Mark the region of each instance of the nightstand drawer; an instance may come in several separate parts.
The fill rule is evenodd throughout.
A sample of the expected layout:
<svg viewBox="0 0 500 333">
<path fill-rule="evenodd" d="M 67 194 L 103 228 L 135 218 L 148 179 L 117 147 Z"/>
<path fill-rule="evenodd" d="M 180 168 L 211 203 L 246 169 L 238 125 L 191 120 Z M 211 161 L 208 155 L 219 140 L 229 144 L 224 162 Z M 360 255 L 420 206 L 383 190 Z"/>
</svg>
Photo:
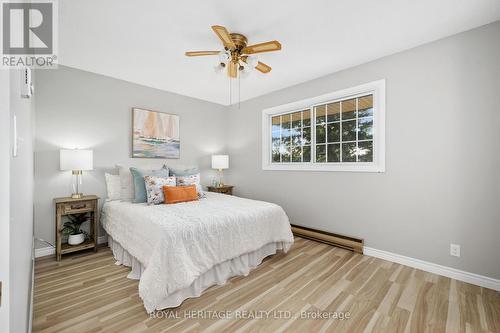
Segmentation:
<svg viewBox="0 0 500 333">
<path fill-rule="evenodd" d="M 218 193 L 225 194 L 232 194 L 232 188 L 223 188 L 221 189 L 220 190 L 219 188 Z"/>
<path fill-rule="evenodd" d="M 89 201 L 82 201 L 84 202 L 80 202 L 66 203 L 62 205 L 62 214 L 71 214 L 87 212 L 92 211 L 94 208 L 93 202 Z"/>
<path fill-rule="evenodd" d="M 219 187 L 209 186 L 207 187 L 209 192 L 214 192 L 222 194 L 232 195 L 233 193 L 233 186 L 227 185 L 226 185 Z"/>
</svg>

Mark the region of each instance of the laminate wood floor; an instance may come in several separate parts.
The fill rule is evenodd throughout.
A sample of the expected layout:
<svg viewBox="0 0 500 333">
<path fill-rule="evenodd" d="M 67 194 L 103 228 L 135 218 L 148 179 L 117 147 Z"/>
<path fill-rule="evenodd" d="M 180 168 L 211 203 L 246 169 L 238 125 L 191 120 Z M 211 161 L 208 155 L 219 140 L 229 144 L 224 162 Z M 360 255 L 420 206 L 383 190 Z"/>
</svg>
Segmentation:
<svg viewBox="0 0 500 333">
<path fill-rule="evenodd" d="M 179 308 L 156 313 L 156 319 L 146 313 L 138 293 L 138 281 L 126 279 L 129 268 L 116 265 L 110 250 L 102 247 L 97 253 L 93 252 L 67 256 L 59 264 L 53 257 L 36 260 L 35 276 L 33 332 L 275 332 L 500 332 L 500 293 L 412 268 L 296 237 L 296 242 L 288 254 L 279 254 L 267 259 L 247 277 L 235 277 L 225 285 L 213 287 L 198 298 L 186 300 Z"/>
</svg>

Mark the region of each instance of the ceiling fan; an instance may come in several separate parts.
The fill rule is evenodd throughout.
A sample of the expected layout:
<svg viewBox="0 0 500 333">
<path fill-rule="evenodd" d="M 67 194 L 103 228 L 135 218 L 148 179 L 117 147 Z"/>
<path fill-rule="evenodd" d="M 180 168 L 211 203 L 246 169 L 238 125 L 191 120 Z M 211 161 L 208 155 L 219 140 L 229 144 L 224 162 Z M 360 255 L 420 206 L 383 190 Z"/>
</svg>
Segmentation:
<svg viewBox="0 0 500 333">
<path fill-rule="evenodd" d="M 253 54 L 281 50 L 281 44 L 275 40 L 247 46 L 247 39 L 244 35 L 237 33 L 229 33 L 225 27 L 217 25 L 213 25 L 212 29 L 222 42 L 225 50 L 219 51 L 192 51 L 184 53 L 187 56 L 197 56 L 218 55 L 220 63 L 216 66 L 216 71 L 221 71 L 227 67 L 227 75 L 231 78 L 237 78 L 238 72 L 245 73 L 254 68 L 265 74 L 271 71 L 271 67 L 259 61 Z"/>
</svg>

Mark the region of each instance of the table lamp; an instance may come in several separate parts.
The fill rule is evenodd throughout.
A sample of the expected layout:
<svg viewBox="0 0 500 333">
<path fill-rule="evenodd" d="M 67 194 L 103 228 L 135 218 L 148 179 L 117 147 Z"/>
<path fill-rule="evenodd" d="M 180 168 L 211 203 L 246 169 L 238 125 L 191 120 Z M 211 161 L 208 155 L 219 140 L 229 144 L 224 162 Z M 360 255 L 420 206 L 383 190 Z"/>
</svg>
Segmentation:
<svg viewBox="0 0 500 333">
<path fill-rule="evenodd" d="M 223 184 L 222 170 L 224 169 L 228 169 L 229 167 L 229 156 L 227 155 L 212 155 L 212 168 L 214 169 L 218 169 L 219 171 L 219 187 L 221 187 L 225 184 Z"/>
<path fill-rule="evenodd" d="M 82 172 L 93 169 L 93 150 L 86 150 L 74 149 L 68 150 L 64 149 L 60 151 L 60 171 L 72 171 L 72 181 L 73 193 L 70 197 L 76 199 L 80 199 L 84 196 L 80 191 L 80 187 L 82 184 Z"/>
</svg>

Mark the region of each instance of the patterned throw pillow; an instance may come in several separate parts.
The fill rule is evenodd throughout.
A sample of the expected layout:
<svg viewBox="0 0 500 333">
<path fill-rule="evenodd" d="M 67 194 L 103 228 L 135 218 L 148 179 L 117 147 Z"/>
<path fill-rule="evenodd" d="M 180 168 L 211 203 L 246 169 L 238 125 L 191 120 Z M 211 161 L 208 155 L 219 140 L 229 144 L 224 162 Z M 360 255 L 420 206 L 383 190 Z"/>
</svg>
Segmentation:
<svg viewBox="0 0 500 333">
<path fill-rule="evenodd" d="M 189 175 L 183 176 L 177 176 L 177 186 L 184 186 L 195 185 L 198 195 L 199 199 L 205 197 L 202 187 L 200 183 L 200 174 L 198 173 L 196 174 Z"/>
<path fill-rule="evenodd" d="M 144 178 L 147 196 L 147 204 L 152 205 L 162 204 L 164 201 L 164 197 L 163 186 L 176 186 L 176 177 L 174 176 L 167 177 L 151 176 L 145 176 Z"/>
</svg>

